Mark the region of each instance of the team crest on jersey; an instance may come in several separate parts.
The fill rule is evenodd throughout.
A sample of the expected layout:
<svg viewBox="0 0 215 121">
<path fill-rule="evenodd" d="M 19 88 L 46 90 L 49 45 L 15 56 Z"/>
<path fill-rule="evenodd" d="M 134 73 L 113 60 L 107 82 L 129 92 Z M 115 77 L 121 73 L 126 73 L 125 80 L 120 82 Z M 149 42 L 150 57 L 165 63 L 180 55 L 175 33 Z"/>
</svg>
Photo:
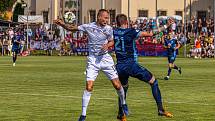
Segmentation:
<svg viewBox="0 0 215 121">
<path fill-rule="evenodd" d="M 136 30 L 136 32 L 140 32 L 140 30 Z"/>
</svg>

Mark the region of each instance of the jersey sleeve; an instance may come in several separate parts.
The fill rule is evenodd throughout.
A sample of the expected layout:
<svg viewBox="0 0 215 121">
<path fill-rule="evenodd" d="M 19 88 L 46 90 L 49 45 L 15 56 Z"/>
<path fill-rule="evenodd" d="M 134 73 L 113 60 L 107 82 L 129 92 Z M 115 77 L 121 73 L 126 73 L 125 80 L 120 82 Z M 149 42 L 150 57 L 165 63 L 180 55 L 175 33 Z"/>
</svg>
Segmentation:
<svg viewBox="0 0 215 121">
<path fill-rule="evenodd" d="M 166 38 L 164 41 L 164 46 L 168 46 L 168 40 Z"/>
<path fill-rule="evenodd" d="M 113 30 L 111 26 L 108 30 L 107 34 L 108 40 L 113 40 Z"/>
<path fill-rule="evenodd" d="M 132 32 L 133 38 L 138 38 L 140 35 L 141 31 L 137 29 L 133 29 Z"/>
<path fill-rule="evenodd" d="M 86 28 L 90 25 L 86 24 L 81 24 L 83 25 L 78 26 L 78 30 L 81 31 L 86 32 Z"/>
</svg>

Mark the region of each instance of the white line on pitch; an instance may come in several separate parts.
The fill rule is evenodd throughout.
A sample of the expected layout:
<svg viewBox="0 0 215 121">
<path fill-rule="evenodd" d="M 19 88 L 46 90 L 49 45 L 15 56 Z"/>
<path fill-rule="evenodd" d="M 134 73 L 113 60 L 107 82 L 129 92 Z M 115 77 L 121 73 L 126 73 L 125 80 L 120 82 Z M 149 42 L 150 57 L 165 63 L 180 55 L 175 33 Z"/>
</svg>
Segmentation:
<svg viewBox="0 0 215 121">
<path fill-rule="evenodd" d="M 18 93 L 4 92 L 0 92 L 0 94 L 16 95 L 21 95 L 34 96 L 38 96 L 53 97 L 68 98 L 73 98 L 80 99 L 82 98 L 81 94 L 80 96 L 64 95 L 49 95 L 43 94 L 27 93 Z M 215 106 L 214 104 L 200 103 L 195 102 L 191 102 L 175 101 L 164 101 L 165 103 L 176 104 L 189 104 L 193 105 L 191 104 L 198 105 L 211 106 Z M 100 100 L 115 100 L 116 102 L 117 98 L 106 98 L 102 97 L 102 98 L 97 97 L 93 97 Z M 129 101 L 140 102 L 142 102 L 142 100 L 138 100 L 137 98 L 137 100 L 131 99 L 129 99 Z M 150 101 L 148 102 L 154 103 L 154 101 Z"/>
</svg>

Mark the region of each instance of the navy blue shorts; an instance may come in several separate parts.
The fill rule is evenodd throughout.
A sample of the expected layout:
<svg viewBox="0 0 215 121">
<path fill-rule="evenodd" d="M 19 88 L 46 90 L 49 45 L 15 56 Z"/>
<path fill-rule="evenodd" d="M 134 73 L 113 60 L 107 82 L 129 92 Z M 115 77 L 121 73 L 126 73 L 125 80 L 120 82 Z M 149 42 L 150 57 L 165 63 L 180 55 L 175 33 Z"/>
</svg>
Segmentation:
<svg viewBox="0 0 215 121">
<path fill-rule="evenodd" d="M 20 48 L 15 46 L 12 46 L 12 52 L 15 52 L 16 54 L 20 53 Z"/>
<path fill-rule="evenodd" d="M 128 63 L 124 64 L 126 63 L 120 64 L 118 63 L 116 66 L 116 70 L 117 70 L 119 77 L 120 82 L 121 80 L 122 85 L 126 85 L 128 82 L 129 75 L 130 76 L 136 78 L 140 80 L 148 83 L 152 78 L 153 74 L 152 76 L 152 73 L 145 68 L 138 64 L 139 63 L 132 62 L 134 63 Z"/>
<path fill-rule="evenodd" d="M 176 58 L 176 56 L 168 56 L 168 62 L 170 63 L 174 63 Z"/>
</svg>

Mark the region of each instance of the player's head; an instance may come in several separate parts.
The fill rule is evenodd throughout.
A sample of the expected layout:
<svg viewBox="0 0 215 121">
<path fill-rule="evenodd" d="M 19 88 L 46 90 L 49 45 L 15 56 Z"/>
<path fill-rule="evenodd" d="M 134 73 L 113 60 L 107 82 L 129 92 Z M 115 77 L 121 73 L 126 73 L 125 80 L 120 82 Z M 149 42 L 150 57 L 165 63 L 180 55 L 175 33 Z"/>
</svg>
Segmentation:
<svg viewBox="0 0 215 121">
<path fill-rule="evenodd" d="M 128 23 L 127 16 L 124 14 L 118 14 L 116 18 L 116 22 L 118 27 L 121 27 L 123 25 L 128 25 Z"/>
<path fill-rule="evenodd" d="M 173 33 L 169 32 L 167 38 L 169 40 L 173 39 L 172 38 L 172 34 Z"/>
<path fill-rule="evenodd" d="M 108 10 L 104 9 L 100 9 L 98 12 L 97 17 L 97 22 L 99 25 L 104 26 L 108 24 L 109 20 L 109 14 Z"/>
</svg>

